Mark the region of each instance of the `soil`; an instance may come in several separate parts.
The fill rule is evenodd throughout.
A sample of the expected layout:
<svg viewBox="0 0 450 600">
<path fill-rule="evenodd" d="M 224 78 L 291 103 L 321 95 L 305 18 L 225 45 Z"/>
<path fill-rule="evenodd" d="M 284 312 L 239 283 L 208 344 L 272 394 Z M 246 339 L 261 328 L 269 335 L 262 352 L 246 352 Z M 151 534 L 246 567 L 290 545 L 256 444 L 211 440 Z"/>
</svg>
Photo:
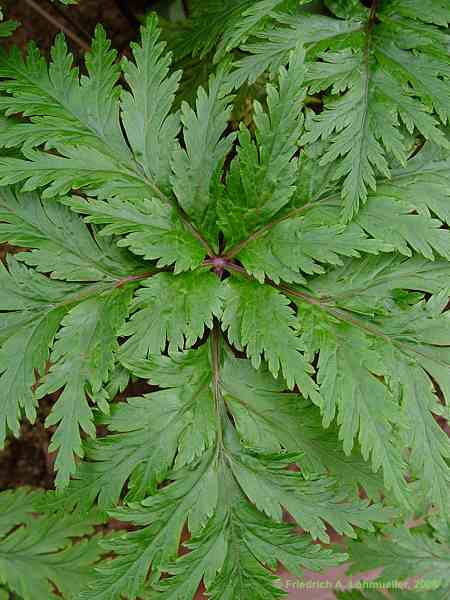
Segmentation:
<svg viewBox="0 0 450 600">
<path fill-rule="evenodd" d="M 15 44 L 24 48 L 30 40 L 34 41 L 43 52 L 48 53 L 56 34 L 62 29 L 68 30 L 69 34 L 79 39 L 78 44 L 73 38 L 69 42 L 75 54 L 79 54 L 85 52 L 82 44 L 88 45 L 97 24 L 102 22 L 115 48 L 121 49 L 128 45 L 129 41 L 137 37 L 139 25 L 138 15 L 144 12 L 146 6 L 151 8 L 152 3 L 135 0 L 134 2 L 122 2 L 118 0 L 84 0 L 78 5 L 69 7 L 44 0 L 3 0 L 2 4 L 7 17 L 19 21 L 21 26 L 7 43 L 7 45 Z M 120 5 L 127 5 L 126 16 Z M 47 13 L 48 17 L 44 16 L 38 9 Z"/>
</svg>

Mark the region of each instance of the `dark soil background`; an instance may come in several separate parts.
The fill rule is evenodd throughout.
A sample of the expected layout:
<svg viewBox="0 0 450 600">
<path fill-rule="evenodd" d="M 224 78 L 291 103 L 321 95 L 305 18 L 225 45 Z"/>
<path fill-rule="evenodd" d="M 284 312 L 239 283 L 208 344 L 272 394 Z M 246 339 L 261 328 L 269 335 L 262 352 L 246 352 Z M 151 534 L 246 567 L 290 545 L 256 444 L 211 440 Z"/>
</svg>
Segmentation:
<svg viewBox="0 0 450 600">
<path fill-rule="evenodd" d="M 161 2 L 153 2 L 149 0 L 82 0 L 79 5 L 67 6 L 47 0 L 2 0 L 1 4 L 7 17 L 19 21 L 22 25 L 7 43 L 25 47 L 30 40 L 34 40 L 42 50 L 48 52 L 52 44 L 54 36 L 61 30 L 66 30 L 70 38 L 69 42 L 74 53 L 82 53 L 89 44 L 97 23 L 102 23 L 106 29 L 114 47 L 120 51 L 127 47 L 129 41 L 136 38 L 139 30 L 139 17 L 149 10 L 161 10 Z"/>
</svg>

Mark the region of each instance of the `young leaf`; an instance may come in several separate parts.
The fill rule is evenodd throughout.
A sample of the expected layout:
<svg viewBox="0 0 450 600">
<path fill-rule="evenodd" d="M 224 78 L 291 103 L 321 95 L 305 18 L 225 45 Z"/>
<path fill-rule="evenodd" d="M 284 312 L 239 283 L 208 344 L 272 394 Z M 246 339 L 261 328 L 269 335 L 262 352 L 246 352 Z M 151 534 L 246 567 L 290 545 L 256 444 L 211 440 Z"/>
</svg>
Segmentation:
<svg viewBox="0 0 450 600">
<path fill-rule="evenodd" d="M 186 102 L 181 105 L 181 116 L 185 148 L 178 147 L 173 156 L 172 169 L 173 169 L 172 186 L 179 203 L 186 213 L 196 224 L 211 227 L 215 219 L 215 208 L 210 192 L 215 172 L 222 167 L 224 159 L 230 150 L 234 137 L 232 133 L 224 138 L 223 134 L 230 116 L 231 110 L 230 104 L 231 100 L 224 87 L 226 74 L 224 70 L 220 70 L 216 76 L 210 78 L 208 92 L 202 88 L 198 89 L 195 112 Z"/>
<path fill-rule="evenodd" d="M 290 59 L 288 71 L 280 69 L 278 87 L 267 85 L 268 103 L 268 113 L 264 111 L 259 103 L 255 103 L 256 144 L 252 142 L 250 132 L 242 127 L 239 137 L 239 149 L 231 167 L 229 179 L 229 192 L 225 194 L 218 207 L 220 223 L 227 238 L 230 242 L 240 239 L 278 212 L 289 200 L 294 191 L 294 184 L 296 177 L 296 161 L 292 160 L 297 148 L 297 143 L 303 124 L 301 110 L 304 93 L 301 87 L 304 75 L 304 53 L 302 45 L 298 44 Z"/>
</svg>

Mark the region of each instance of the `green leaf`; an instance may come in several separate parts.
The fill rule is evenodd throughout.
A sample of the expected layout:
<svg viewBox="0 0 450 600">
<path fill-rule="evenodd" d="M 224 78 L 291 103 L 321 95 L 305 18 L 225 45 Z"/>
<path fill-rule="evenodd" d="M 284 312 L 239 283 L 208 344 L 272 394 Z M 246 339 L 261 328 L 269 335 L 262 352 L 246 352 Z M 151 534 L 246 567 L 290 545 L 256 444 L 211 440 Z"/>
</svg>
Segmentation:
<svg viewBox="0 0 450 600">
<path fill-rule="evenodd" d="M 36 417 L 36 403 L 31 389 L 36 382 L 36 375 L 42 375 L 45 369 L 53 339 L 67 310 L 63 303 L 68 296 L 79 291 L 78 286 L 52 281 L 28 269 L 10 257 L 8 261 L 8 270 L 0 264 L 1 291 L 0 296 L 0 309 L 2 313 L 2 322 L 0 326 L 0 393 L 2 408 L 0 423 L 0 444 L 4 445 L 8 427 L 15 436 L 19 436 L 22 411 L 32 423 Z"/>
<path fill-rule="evenodd" d="M 382 582 L 388 581 L 395 578 L 398 582 L 417 575 L 427 580 L 433 580 L 437 583 L 436 587 L 449 588 L 449 540 L 439 541 L 432 537 L 426 536 L 423 532 L 411 530 L 404 527 L 392 528 L 387 531 L 389 537 L 380 537 L 369 539 L 364 539 L 364 543 L 358 542 L 350 542 L 350 549 L 352 564 L 351 569 L 353 573 L 383 567 L 382 573 L 378 576 L 377 581 Z"/>
<path fill-rule="evenodd" d="M 262 358 L 266 359 L 270 372 L 276 377 L 281 370 L 290 390 L 297 384 L 305 397 L 318 398 L 316 387 L 311 377 L 313 370 L 302 354 L 303 346 L 300 340 L 294 333 L 295 317 L 287 298 L 276 290 L 256 283 L 234 278 L 226 281 L 224 312 L 222 318 L 222 326 L 232 344 L 241 349 L 245 348 L 254 368 L 260 368 Z"/>
<path fill-rule="evenodd" d="M 76 504 L 88 509 L 98 497 L 98 504 L 104 508 L 114 508 L 127 481 L 128 485 L 127 501 L 136 501 L 156 492 L 157 487 L 166 477 L 174 462 L 178 468 L 194 462 L 215 440 L 215 421 L 211 385 L 211 370 L 208 347 L 204 345 L 200 350 L 177 354 L 171 357 L 153 357 L 149 360 L 136 360 L 128 365 L 132 372 L 142 378 L 150 378 L 150 383 L 165 389 L 112 406 L 111 414 L 102 420 L 113 434 L 85 444 L 85 458 L 66 492 L 52 501 L 52 505 L 72 506 Z"/>
<path fill-rule="evenodd" d="M 179 120 L 177 115 L 169 113 L 175 97 L 181 73 L 177 72 L 168 76 L 171 59 L 170 53 L 163 56 L 165 43 L 159 41 L 160 32 L 156 16 L 150 16 L 141 31 L 142 40 L 141 45 L 132 44 L 134 62 L 130 62 L 127 58 L 123 58 L 123 73 L 131 91 L 122 90 L 122 106 L 124 127 L 135 158 L 149 177 L 165 189 L 169 186 L 171 157 L 176 145 L 176 139 L 179 129 Z"/>
<path fill-rule="evenodd" d="M 213 435 L 208 445 L 202 443 L 194 461 L 182 467 L 176 459 L 173 470 L 159 476 L 167 482 L 141 502 L 110 511 L 113 516 L 142 528 L 104 545 L 106 551 L 114 550 L 117 558 L 104 564 L 92 589 L 81 596 L 85 600 L 92 598 L 113 600 L 123 594 L 131 598 L 193 598 L 202 579 L 212 597 L 233 598 L 232 593 L 242 593 L 251 586 L 264 598 L 280 598 L 280 589 L 274 586 L 276 579 L 264 566 L 274 570 L 279 561 L 295 573 L 301 574 L 301 567 L 315 569 L 332 566 L 345 559 L 294 534 L 293 526 L 281 522 L 281 505 L 288 507 L 300 524 L 317 536 L 328 540 L 324 521 L 329 521 L 338 529 L 353 534 L 354 524 L 372 530 L 372 521 L 389 522 L 393 512 L 337 491 L 336 483 L 324 478 L 306 482 L 302 475 L 285 469 L 296 458 L 285 452 L 265 456 L 245 447 L 223 411 L 223 420 L 211 422 Z M 197 350 L 156 361 L 140 361 L 129 365 L 134 372 L 165 388 L 169 385 L 174 391 L 157 392 L 149 408 L 151 413 L 159 394 L 168 393 L 161 402 L 166 408 L 173 393 L 203 404 L 190 435 L 180 434 L 179 440 L 190 440 L 202 429 L 201 420 L 208 401 L 216 407 L 228 401 L 227 387 L 250 368 L 247 361 L 224 355 L 215 330 L 211 339 L 211 348 Z M 184 544 L 191 552 L 177 559 L 181 533 L 186 525 L 192 537 Z M 140 423 L 138 414 L 133 416 L 127 411 L 125 426 L 134 429 Z M 207 388 L 199 394 L 198 384 L 202 377 Z M 266 377 L 261 385 L 270 385 L 271 379 Z M 161 572 L 170 573 L 168 578 L 160 579 Z M 271 489 L 270 499 L 264 492 Z M 244 396 L 245 392 L 241 385 L 239 392 Z M 275 426 L 271 435 L 278 435 Z"/>
<path fill-rule="evenodd" d="M 33 515 L 36 511 L 34 503 L 38 500 L 40 492 L 33 492 L 25 487 L 21 487 L 16 490 L 3 491 L 0 495 L 0 535 L 4 536 L 12 529 L 18 525 L 22 524 L 26 524 L 32 520 Z"/>
<path fill-rule="evenodd" d="M 306 84 L 310 95 L 323 94 L 324 108 L 306 121 L 306 131 L 302 138 L 302 145 L 324 140 L 319 166 L 326 168 L 333 166 L 333 179 L 342 183 L 341 195 L 344 204 L 343 219 L 349 221 L 366 201 L 369 191 L 375 189 L 377 173 L 389 178 L 389 167 L 393 156 L 404 164 L 408 156 L 409 134 L 417 133 L 448 150 L 450 141 L 438 125 L 446 123 L 449 117 L 448 62 L 448 35 L 444 30 L 422 23 L 419 28 L 415 19 L 447 27 L 450 12 L 439 0 L 430 0 L 425 7 L 413 0 L 406 3 L 382 3 L 370 14 L 359 2 L 345 3 L 330 1 L 331 8 L 341 17 L 350 18 L 345 21 L 300 12 L 293 17 L 282 13 L 273 16 L 273 26 L 243 46 L 244 56 L 237 61 L 230 80 L 231 85 L 238 87 L 247 80 L 253 82 L 267 70 L 272 77 L 281 66 L 287 62 L 289 53 L 301 39 L 306 48 L 307 66 Z"/>
<path fill-rule="evenodd" d="M 450 219 L 449 206 L 449 182 L 450 154 L 445 150 L 433 144 L 427 142 L 414 157 L 407 161 L 406 166 L 392 169 L 390 180 L 378 181 L 377 190 L 373 197 L 382 201 L 388 199 L 394 200 L 403 207 L 408 207 L 416 211 L 421 215 L 429 216 L 433 213 L 441 222 L 449 224 Z"/>
<path fill-rule="evenodd" d="M 233 134 L 222 137 L 231 113 L 231 97 L 225 93 L 225 72 L 222 68 L 215 76 L 210 78 L 208 92 L 202 88 L 198 89 L 195 112 L 185 101 L 181 108 L 181 118 L 183 125 L 183 135 L 185 148 L 180 147 L 174 152 L 172 165 L 173 175 L 171 182 L 174 192 L 181 206 L 195 223 L 212 227 L 214 233 L 215 208 L 211 194 L 211 189 L 216 171 L 222 168 L 223 162 L 230 149 L 234 138 Z"/>
<path fill-rule="evenodd" d="M 350 229 L 344 229 L 343 232 L 360 231 L 360 237 L 365 235 L 360 230 L 372 236 L 373 240 L 361 240 L 361 244 L 365 243 L 368 248 L 389 251 L 395 250 L 406 256 L 412 256 L 412 250 L 433 261 L 436 254 L 448 259 L 450 255 L 450 235 L 448 230 L 442 228 L 442 222 L 436 218 L 432 218 L 429 214 L 414 214 L 411 200 L 406 204 L 396 198 L 386 196 L 377 191 L 376 193 L 369 195 L 368 201 L 355 218 L 353 223 L 349 224 Z M 335 201 L 333 207 L 331 201 L 329 206 L 325 207 L 317 206 L 316 210 L 312 209 L 309 217 L 314 223 L 314 212 L 318 222 L 322 218 L 326 221 L 332 222 L 339 219 L 339 206 Z M 419 199 L 414 205 L 421 205 L 422 212 L 428 212 Z"/>
<path fill-rule="evenodd" d="M 438 397 L 429 376 L 438 383 L 447 402 L 450 395 L 448 380 L 450 361 L 448 346 L 450 335 L 448 314 L 443 312 L 448 300 L 448 288 L 426 302 L 422 301 L 409 306 L 393 305 L 388 315 L 373 315 L 372 319 L 339 309 L 324 302 L 320 309 L 308 307 L 300 308 L 299 322 L 303 333 L 302 341 L 311 353 L 319 352 L 318 379 L 323 400 L 320 405 L 326 427 L 337 415 L 345 450 L 349 451 L 358 432 L 363 455 L 366 459 L 371 453 L 375 471 L 382 465 L 386 486 L 393 489 L 398 498 L 409 503 L 404 478 L 406 465 L 401 450 L 402 446 L 412 449 L 408 461 L 417 470 L 427 487 L 426 498 L 435 503 L 442 509 L 446 506 L 450 476 L 450 441 L 434 420 L 433 413 L 440 414 Z M 323 319 L 328 313 L 328 324 Z"/>
<path fill-rule="evenodd" d="M 440 0 L 425 0 L 421 2 L 418 0 L 393 0 L 393 2 L 385 3 L 384 9 L 387 13 L 392 15 L 399 14 L 405 17 L 419 20 L 425 23 L 431 23 L 446 27 L 450 21 L 450 8 Z"/>
<path fill-rule="evenodd" d="M 318 379 L 322 399 L 319 405 L 323 416 L 323 424 L 326 428 L 336 417 L 345 453 L 350 453 L 353 447 L 355 437 L 359 441 L 364 459 L 370 458 L 375 472 L 382 466 L 386 488 L 393 490 L 400 501 L 408 505 L 408 493 L 405 480 L 406 465 L 402 457 L 400 440 L 397 430 L 401 421 L 400 408 L 393 395 L 381 378 L 386 372 L 385 368 L 376 352 L 370 339 L 362 332 L 346 323 L 340 323 L 330 318 L 328 325 L 321 314 L 306 306 L 299 314 L 299 326 L 304 333 L 303 342 L 311 354 L 320 350 L 318 366 Z"/>
<path fill-rule="evenodd" d="M 52 52 L 53 61 L 48 68 L 34 46 L 30 46 L 28 59 L 24 62 L 17 52 L 0 57 L 0 75 L 7 79 L 0 85 L 7 93 L 0 99 L 0 106 L 8 115 L 22 112 L 31 122 L 7 121 L 0 136 L 0 142 L 7 146 L 23 145 L 23 158 L 6 156 L 0 159 L 0 185 L 7 185 L 24 181 L 24 189 L 31 190 L 46 186 L 43 196 L 50 197 L 69 193 L 72 189 L 85 190 L 101 199 L 117 199 L 117 204 L 124 208 L 129 201 L 139 201 L 142 205 L 129 226 L 142 225 L 148 213 L 158 213 L 161 226 L 167 230 L 165 242 L 158 244 L 150 235 L 148 252 L 142 250 L 142 236 L 136 246 L 138 253 L 163 259 L 164 264 L 170 264 L 178 258 L 185 265 L 199 264 L 197 243 L 184 229 L 177 217 L 176 203 L 170 195 L 171 161 L 177 147 L 181 170 L 188 169 L 187 178 L 193 177 L 193 186 L 202 185 L 206 180 L 199 170 L 204 158 L 195 166 L 197 151 L 207 137 L 211 137 L 206 153 L 215 147 L 219 163 L 229 148 L 229 143 L 219 139 L 229 114 L 225 107 L 228 101 L 220 96 L 220 75 L 211 86 L 212 97 L 207 100 L 199 98 L 199 111 L 210 111 L 215 124 L 221 122 L 216 132 L 205 131 L 200 135 L 196 128 L 197 118 L 187 106 L 184 110 L 186 154 L 176 141 L 179 118 L 169 114 L 178 79 L 178 75 L 168 76 L 169 60 L 161 55 L 164 47 L 159 41 L 155 18 L 150 17 L 142 29 L 142 46 L 134 46 L 135 63 L 123 60 L 124 74 L 130 90 L 121 89 L 117 84 L 121 67 L 115 62 L 116 52 L 111 50 L 102 28 L 97 28 L 92 51 L 86 58 L 88 75 L 80 78 L 62 37 L 58 38 Z M 122 124 L 134 154 L 130 151 L 122 133 Z M 211 164 L 211 176 L 216 166 L 215 159 L 207 154 Z M 181 258 L 186 249 L 190 254 L 190 259 Z"/>
<path fill-rule="evenodd" d="M 328 273 L 308 281 L 308 285 L 313 292 L 319 296 L 332 297 L 339 306 L 363 314 L 373 315 L 377 313 L 386 314 L 390 311 L 401 294 L 408 298 L 409 290 L 419 290 L 430 293 L 438 293 L 447 287 L 447 282 L 450 275 L 450 263 L 443 259 L 437 259 L 432 262 L 417 255 L 410 258 L 393 254 L 367 257 L 361 260 L 353 259 L 344 261 L 344 266 L 331 269 Z"/>
<path fill-rule="evenodd" d="M 10 515 L 11 519 L 2 532 L 0 543 L 0 581 L 24 600 L 55 600 L 61 596 L 56 590 L 68 597 L 75 597 L 82 589 L 93 581 L 93 565 L 100 557 L 98 538 L 92 536 L 95 526 L 103 521 L 95 511 L 87 515 L 78 513 L 61 515 L 45 514 L 35 515 L 38 511 L 36 505 L 43 493 L 39 492 L 28 493 L 24 490 L 4 492 L 0 496 L 0 503 L 6 510 L 2 518 Z M 91 538 L 74 543 L 75 538 L 79 539 L 87 535 Z M 30 563 L 34 568 L 30 569 Z"/>
<path fill-rule="evenodd" d="M 376 188 L 375 171 L 389 177 L 387 153 L 391 153 L 402 162 L 406 162 L 406 150 L 404 137 L 397 128 L 400 120 L 411 134 L 415 128 L 426 138 L 449 149 L 449 142 L 438 126 L 438 120 L 430 114 L 430 106 L 435 109 L 442 122 L 446 123 L 447 115 L 443 112 L 444 98 L 449 96 L 439 76 L 448 74 L 448 67 L 443 60 L 429 55 L 425 46 L 413 44 L 416 54 L 411 53 L 411 43 L 404 43 L 401 34 L 397 43 L 393 42 L 398 31 L 398 24 L 387 18 L 380 27 L 374 26 L 370 17 L 363 46 L 355 37 L 355 43 L 351 50 L 334 48 L 321 55 L 322 62 L 313 64 L 308 71 L 310 91 L 314 93 L 331 89 L 332 94 L 325 104 L 325 110 L 308 122 L 310 130 L 304 137 L 303 143 L 309 143 L 319 139 L 331 141 L 319 164 L 326 165 L 336 161 L 335 180 L 343 178 L 342 196 L 344 204 L 344 218 L 348 220 L 358 212 L 360 203 L 366 202 L 368 190 Z M 422 73 L 425 65 L 427 70 L 432 69 L 432 76 L 425 81 L 417 76 L 418 72 Z M 414 96 L 406 90 L 408 84 L 414 89 Z"/>
<path fill-rule="evenodd" d="M 246 40 L 248 36 L 261 28 L 264 21 L 271 12 L 281 4 L 285 4 L 285 0 L 262 0 L 254 4 L 241 2 L 245 8 L 245 4 L 250 6 L 239 15 L 236 15 L 237 18 L 231 20 L 223 31 L 221 40 L 217 47 L 214 57 L 216 61 L 220 60 L 227 54 Z"/>
<path fill-rule="evenodd" d="M 75 456 L 82 457 L 83 453 L 80 434 L 80 428 L 91 437 L 95 437 L 92 410 L 88 402 L 88 396 L 92 398 L 100 391 L 107 380 L 114 363 L 114 356 L 118 349 L 117 337 L 128 313 L 128 306 L 130 299 L 130 289 L 124 288 L 107 292 L 100 296 L 88 299 L 69 311 L 62 321 L 62 328 L 58 335 L 51 356 L 52 367 L 37 390 L 37 398 L 41 398 L 48 394 L 64 388 L 46 421 L 46 426 L 57 425 L 50 447 L 50 451 L 59 451 L 54 465 L 58 472 L 55 484 L 59 487 L 66 487 L 76 467 Z"/>
<path fill-rule="evenodd" d="M 286 4 L 285 0 L 265 0 L 256 4 L 250 0 L 225 0 L 221 2 L 214 0 L 206 4 L 198 0 L 194 0 L 192 8 L 193 14 L 187 29 L 187 35 L 182 36 L 177 45 L 178 54 L 182 57 L 188 55 L 199 55 L 203 60 L 208 53 L 215 49 L 214 61 L 219 61 L 228 53 L 242 42 L 249 34 L 262 29 L 271 10 L 282 4 Z"/>
<path fill-rule="evenodd" d="M 378 498 L 382 485 L 381 479 L 360 456 L 359 448 L 347 456 L 342 450 L 342 445 L 334 428 L 323 429 L 319 411 L 312 403 L 304 399 L 296 393 L 286 393 L 284 383 L 273 379 L 269 372 L 261 369 L 255 371 L 247 360 L 230 359 L 225 362 L 222 373 L 223 399 L 234 420 L 236 428 L 244 445 L 266 453 L 273 453 L 285 450 L 298 453 L 297 463 L 304 474 L 329 474 L 350 488 L 361 486 L 371 498 Z"/>
<path fill-rule="evenodd" d="M 240 49 L 246 53 L 234 63 L 235 68 L 230 75 L 230 86 L 239 87 L 245 82 L 253 83 L 267 71 L 271 77 L 276 75 L 280 67 L 288 62 L 289 54 L 301 40 L 304 45 L 308 56 L 315 57 L 332 44 L 347 45 L 352 38 L 353 32 L 361 30 L 361 23 L 356 21 L 346 21 L 334 19 L 326 16 L 303 12 L 292 16 L 283 12 L 272 14 L 274 20 L 271 27 L 267 27 L 263 33 L 256 34 L 254 38 L 242 45 Z"/>
<path fill-rule="evenodd" d="M 313 538 L 317 538 L 325 542 L 329 542 L 329 537 L 324 522 L 328 522 L 337 531 L 350 537 L 357 537 L 352 525 L 372 530 L 371 521 L 388 521 L 393 515 L 378 505 L 369 506 L 367 502 L 355 500 L 345 503 L 345 497 L 338 494 L 334 483 L 326 478 L 308 481 L 303 481 L 299 473 L 282 469 L 289 462 L 282 457 L 272 458 L 273 457 L 257 458 L 245 456 L 235 457 L 231 464 L 231 470 L 247 497 L 255 504 L 258 509 L 276 522 L 281 522 L 283 517 L 282 508 L 285 508 L 298 524 L 310 533 Z"/>
<path fill-rule="evenodd" d="M 337 17 L 348 19 L 354 18 L 359 19 L 363 19 L 367 17 L 368 9 L 358 0 L 325 0 L 325 3 L 328 9 L 334 13 Z"/>
<path fill-rule="evenodd" d="M 172 28 L 166 23 L 161 34 L 155 16 L 146 17 L 140 40 L 120 62 L 99 27 L 84 66 L 77 70 L 62 35 L 56 39 L 49 66 L 32 44 L 25 59 L 15 50 L 0 55 L 0 185 L 23 183 L 22 192 L 9 189 L 0 195 L 0 238 L 16 255 L 0 266 L 0 438 L 19 433 L 22 417 L 34 421 L 38 399 L 53 394 L 46 426 L 52 429 L 50 452 L 56 451 L 56 492 L 0 495 L 0 587 L 26 598 L 74 597 L 99 600 L 159 598 L 193 600 L 200 590 L 215 600 L 274 599 L 286 596 L 275 574 L 281 566 L 297 576 L 338 565 L 348 557 L 329 548 L 330 529 L 357 540 L 355 565 L 371 568 L 384 567 L 381 546 L 387 542 L 387 560 L 406 578 L 409 563 L 419 556 L 418 577 L 440 575 L 435 598 L 445 600 L 450 586 L 442 556 L 448 553 L 450 449 L 446 422 L 450 419 L 449 232 L 449 9 L 441 0 L 360 2 L 325 1 L 337 18 L 322 15 L 324 3 L 293 0 L 192 0 L 189 15 Z M 100 555 L 95 538 L 84 560 L 84 542 L 71 544 L 70 539 L 92 534 L 78 525 L 95 522 L 88 510 L 95 504 L 126 524 L 121 532 L 106 538 Z M 397 533 L 418 522 L 417 533 Z M 236 99 L 229 92 L 245 82 Z M 185 90 L 199 80 L 205 87 Z M 42 198 L 28 192 L 42 187 Z"/>
<path fill-rule="evenodd" d="M 73 67 L 73 57 L 68 51 L 64 36 L 59 35 L 52 50 L 52 62 L 48 68 L 33 42 L 29 46 L 27 57 L 24 61 L 18 49 L 13 49 L 9 57 L 4 50 L 0 55 L 0 76 L 6 80 L 1 82 L 0 89 L 7 92 L 0 99 L 0 107 L 8 115 L 20 113 L 31 118 L 31 122 L 21 127 L 22 139 L 14 138 L 14 145 L 24 143 L 28 148 L 44 144 L 51 149 L 63 143 L 74 143 L 78 145 L 91 145 L 109 157 L 115 153 L 125 159 L 130 155 L 120 129 L 117 81 L 120 75 L 120 69 L 115 62 L 117 52 L 111 49 L 103 28 L 97 26 L 91 52 L 86 55 L 86 69 L 89 75 L 79 78 L 78 69 Z"/>
<path fill-rule="evenodd" d="M 110 238 L 94 238 L 82 221 L 67 208 L 52 201 L 41 200 L 36 194 L 18 194 L 12 190 L 2 189 L 0 193 L 0 240 L 23 247 L 32 248 L 32 252 L 19 252 L 16 258 L 44 273 L 51 273 L 51 277 L 73 281 L 101 281 L 116 280 L 127 275 L 139 266 L 126 252 L 118 250 Z"/>
<path fill-rule="evenodd" d="M 237 256 L 250 274 L 263 283 L 266 276 L 278 284 L 282 280 L 286 282 L 306 283 L 305 274 L 312 275 L 324 273 L 326 268 L 320 263 L 342 264 L 341 256 L 361 256 L 360 252 L 377 253 L 384 250 L 390 250 L 392 246 L 377 239 L 369 239 L 359 224 L 352 223 L 347 226 L 335 225 L 320 225 L 307 217 L 282 221 L 271 229 L 266 235 L 248 244 Z"/>
<path fill-rule="evenodd" d="M 223 287 L 219 279 L 212 273 L 197 271 L 179 274 L 175 277 L 168 273 L 161 273 L 142 282 L 143 287 L 139 290 L 132 306 L 134 313 L 131 319 L 121 331 L 121 335 L 130 336 L 121 348 L 121 357 L 125 362 L 137 358 L 144 358 L 152 354 L 158 354 L 165 349 L 167 341 L 171 352 L 190 347 L 204 334 L 205 325 L 211 329 L 214 316 L 219 317 L 222 310 Z M 160 302 L 164 298 L 164 304 Z"/>
<path fill-rule="evenodd" d="M 101 231 L 101 236 L 125 236 L 118 240 L 118 245 L 127 247 L 133 252 L 148 260 L 158 260 L 157 267 L 164 267 L 175 263 L 175 273 L 194 268 L 199 266 L 205 257 L 205 249 L 192 234 L 184 228 L 179 219 L 175 208 L 164 204 L 156 199 L 131 202 L 117 198 L 106 201 L 91 199 L 87 200 L 72 197 L 66 201 L 71 209 L 79 213 L 89 215 L 85 218 L 86 222 L 105 226 Z"/>
<path fill-rule="evenodd" d="M 393 341 L 392 346 L 382 348 L 386 351 L 385 364 L 390 371 L 390 377 L 398 386 L 398 392 L 403 404 L 403 418 L 410 427 L 405 428 L 404 436 L 405 442 L 411 450 L 411 462 L 421 475 L 427 488 L 426 497 L 445 511 L 448 503 L 448 491 L 450 483 L 450 467 L 448 463 L 450 456 L 450 443 L 447 433 L 440 428 L 433 415 L 440 413 L 440 401 L 429 375 L 431 375 L 440 387 L 446 403 L 450 401 L 450 387 L 448 383 L 448 373 L 450 366 L 450 353 L 448 349 L 448 343 L 450 339 L 450 321 L 448 313 L 444 312 L 448 299 L 448 289 L 442 293 L 432 297 L 426 302 L 422 301 L 408 310 L 399 311 L 381 319 L 379 323 L 381 328 Z"/>
<path fill-rule="evenodd" d="M 283 68 L 279 70 L 278 87 L 267 85 L 268 103 L 268 112 L 264 111 L 260 103 L 255 103 L 256 144 L 252 142 L 249 130 L 242 127 L 239 136 L 239 146 L 236 157 L 233 161 L 228 179 L 227 192 L 221 200 L 218 207 L 220 224 L 229 242 L 237 241 L 278 212 L 289 200 L 294 191 L 294 184 L 296 177 L 296 161 L 292 160 L 296 150 L 303 123 L 301 108 L 304 92 L 301 87 L 304 75 L 304 53 L 302 45 L 298 44 L 290 59 L 288 72 Z"/>
</svg>

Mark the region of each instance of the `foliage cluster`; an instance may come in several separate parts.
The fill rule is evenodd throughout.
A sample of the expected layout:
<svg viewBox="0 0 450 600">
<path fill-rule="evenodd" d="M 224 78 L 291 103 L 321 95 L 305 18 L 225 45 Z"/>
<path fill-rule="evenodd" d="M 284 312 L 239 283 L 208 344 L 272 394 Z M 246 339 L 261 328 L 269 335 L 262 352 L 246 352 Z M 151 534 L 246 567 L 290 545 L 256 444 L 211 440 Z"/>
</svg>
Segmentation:
<svg viewBox="0 0 450 600">
<path fill-rule="evenodd" d="M 449 40 L 450 6 L 443 0 L 375 0 L 369 8 L 358 0 L 326 0 L 327 14 L 315 14 L 304 0 L 199 0 L 174 36 L 149 15 L 130 57 L 119 60 L 100 25 L 81 71 L 75 66 L 63 35 L 57 36 L 49 65 L 32 43 L 25 58 L 17 49 L 0 53 L 0 240 L 21 248 L 0 267 L 0 440 L 19 433 L 24 416 L 33 423 L 40 398 L 58 394 L 45 425 L 53 429 L 57 491 L 48 494 L 18 490 L 0 495 L 0 581 L 25 600 L 49 600 L 58 588 L 64 597 L 84 600 L 193 599 L 201 583 L 212 600 L 266 600 L 286 597 L 275 574 L 279 563 L 294 575 L 351 561 L 353 572 L 384 566 L 379 581 L 420 576 L 436 581 L 435 598 L 450 596 L 449 466 L 450 440 L 442 425 L 450 416 L 450 313 L 446 311 L 450 278 L 450 81 Z M 187 81 L 176 65 L 201 60 L 212 73 L 191 104 L 183 100 Z M 105 536 L 91 533 L 108 516 L 128 524 L 128 531 Z M 329 527 L 353 540 L 343 552 L 329 544 Z M 236 115 L 243 96 L 253 106 L 248 121 L 239 123 Z M 148 381 L 148 393 L 129 398 L 129 383 Z M 374 591 L 341 594 L 348 600 L 379 598 Z M 416 592 L 394 592 L 395 599 L 421 598 Z M 0 35 L 7 35 L 15 25 L 3 23 Z M 413 516 L 422 524 L 411 529 Z"/>
</svg>

